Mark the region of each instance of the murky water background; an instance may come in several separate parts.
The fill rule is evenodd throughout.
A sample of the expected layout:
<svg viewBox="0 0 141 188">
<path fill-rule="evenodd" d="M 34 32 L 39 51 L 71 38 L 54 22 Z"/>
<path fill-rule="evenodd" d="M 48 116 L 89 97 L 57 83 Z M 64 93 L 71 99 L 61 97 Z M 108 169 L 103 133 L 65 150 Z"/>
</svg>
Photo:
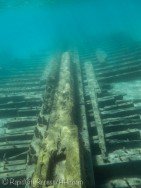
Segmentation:
<svg viewBox="0 0 141 188">
<path fill-rule="evenodd" d="M 130 35 L 137 40 L 141 40 L 141 17 L 140 4 L 141 4 L 139 0 L 117 0 L 109 0 L 77 1 L 70 1 L 70 3 L 65 3 L 65 1 L 60 3 L 56 2 L 52 3 L 45 3 L 45 1 L 34 1 L 34 3 L 30 1 L 24 1 L 20 3 L 13 1 L 6 1 L 0 0 L 0 54 L 3 54 L 3 57 L 8 55 L 9 57 L 16 56 L 29 56 L 32 54 L 37 54 L 41 52 L 57 48 L 65 48 L 72 44 L 76 44 L 83 41 L 87 40 L 91 38 L 100 38 L 111 35 L 115 33 L 125 33 L 126 35 Z"/>
</svg>

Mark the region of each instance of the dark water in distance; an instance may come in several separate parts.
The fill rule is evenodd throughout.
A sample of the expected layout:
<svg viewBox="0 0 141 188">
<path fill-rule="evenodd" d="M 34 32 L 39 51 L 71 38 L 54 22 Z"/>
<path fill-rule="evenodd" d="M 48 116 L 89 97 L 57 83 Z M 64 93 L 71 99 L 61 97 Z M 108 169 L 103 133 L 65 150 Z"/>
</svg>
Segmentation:
<svg viewBox="0 0 141 188">
<path fill-rule="evenodd" d="M 62 44 L 71 44 L 80 42 L 94 37 L 99 38 L 116 33 L 124 33 L 132 36 L 136 40 L 141 40 L 141 0 L 101 0 L 85 1 L 81 1 L 72 1 L 72 3 L 65 3 L 65 1 L 59 4 L 55 4 L 51 6 L 48 3 L 44 6 L 34 6 L 34 3 L 30 4 L 30 3 L 25 6 L 21 6 L 1 7 L 0 12 L 0 54 L 11 57 L 26 57 L 32 54 L 37 54 L 43 51 L 47 51 L 56 48 L 61 48 Z M 2 1 L 0 0 L 0 6 Z"/>
</svg>

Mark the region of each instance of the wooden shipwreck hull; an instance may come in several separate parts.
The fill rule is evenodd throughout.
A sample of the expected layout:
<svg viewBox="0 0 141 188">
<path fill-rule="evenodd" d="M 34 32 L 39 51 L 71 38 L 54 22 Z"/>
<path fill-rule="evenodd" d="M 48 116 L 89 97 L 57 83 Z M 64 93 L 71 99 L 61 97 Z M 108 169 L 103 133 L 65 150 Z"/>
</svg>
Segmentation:
<svg viewBox="0 0 141 188">
<path fill-rule="evenodd" d="M 141 44 L 127 39 L 117 37 L 100 42 L 96 42 L 94 46 L 86 44 L 82 45 L 76 49 L 72 49 L 67 52 L 62 52 L 54 56 L 51 60 L 45 60 L 45 57 L 32 58 L 23 62 L 22 68 L 17 66 L 18 62 L 11 68 L 7 66 L 4 70 L 9 70 L 9 77 L 2 73 L 0 83 L 1 86 L 0 91 L 0 127 L 1 131 L 0 136 L 0 175 L 1 187 L 13 187 L 17 184 L 23 187 L 81 187 L 114 188 L 141 187 L 141 138 L 140 134 L 141 126 L 141 97 L 140 93 L 141 83 Z M 49 61 L 51 66 L 46 67 Z"/>
</svg>

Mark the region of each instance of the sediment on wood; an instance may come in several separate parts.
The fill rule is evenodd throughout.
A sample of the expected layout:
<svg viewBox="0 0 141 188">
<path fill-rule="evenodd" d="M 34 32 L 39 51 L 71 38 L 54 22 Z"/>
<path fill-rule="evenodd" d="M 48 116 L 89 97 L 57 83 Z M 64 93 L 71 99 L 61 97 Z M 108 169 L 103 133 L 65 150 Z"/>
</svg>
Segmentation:
<svg viewBox="0 0 141 188">
<path fill-rule="evenodd" d="M 80 152 L 79 147 L 78 131 L 77 127 L 74 123 L 73 114 L 74 103 L 73 94 L 73 87 L 70 68 L 70 55 L 68 52 L 64 52 L 61 58 L 61 61 L 59 77 L 59 81 L 56 86 L 50 112 L 48 114 L 48 101 L 44 100 L 45 106 L 46 110 L 42 112 L 44 118 L 42 126 L 39 124 L 35 131 L 35 135 L 38 135 L 40 131 L 40 137 L 35 139 L 35 136 L 32 143 L 33 147 L 31 145 L 31 151 L 34 147 L 35 151 L 35 161 L 30 161 L 31 157 L 29 155 L 29 159 L 28 170 L 31 165 L 33 168 L 33 173 L 29 174 L 32 178 L 32 183 L 31 187 L 37 188 L 38 187 L 45 187 L 50 186 L 51 183 L 55 187 L 60 187 L 64 188 L 69 187 L 82 187 L 81 172 Z M 47 125 L 44 127 L 44 120 Z M 41 131 L 39 127 L 43 127 Z M 38 148 L 35 146 L 38 145 Z M 41 183 L 40 185 L 39 180 Z M 38 142 L 38 144 L 35 143 Z M 32 165 L 29 164 L 32 163 Z"/>
</svg>

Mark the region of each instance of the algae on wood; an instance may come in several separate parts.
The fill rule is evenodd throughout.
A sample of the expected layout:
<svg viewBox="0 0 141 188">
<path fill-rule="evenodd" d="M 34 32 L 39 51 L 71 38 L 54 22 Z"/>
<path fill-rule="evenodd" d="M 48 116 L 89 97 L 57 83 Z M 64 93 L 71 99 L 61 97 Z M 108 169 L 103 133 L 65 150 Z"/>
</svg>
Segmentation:
<svg viewBox="0 0 141 188">
<path fill-rule="evenodd" d="M 70 56 L 68 52 L 67 52 L 62 55 L 58 86 L 56 87 L 54 95 L 54 99 L 49 117 L 48 126 L 46 127 L 46 131 L 43 131 L 43 137 L 40 141 L 40 146 L 37 151 L 37 161 L 35 161 L 34 169 L 34 173 L 32 175 L 32 183 L 31 187 L 48 187 L 51 183 L 55 187 L 82 187 L 81 174 L 80 153 L 79 148 L 78 131 L 77 127 L 74 123 L 73 118 L 73 108 L 74 104 L 73 95 L 73 90 L 71 74 L 70 69 Z M 36 144 L 37 138 L 34 143 L 36 149 Z"/>
</svg>

